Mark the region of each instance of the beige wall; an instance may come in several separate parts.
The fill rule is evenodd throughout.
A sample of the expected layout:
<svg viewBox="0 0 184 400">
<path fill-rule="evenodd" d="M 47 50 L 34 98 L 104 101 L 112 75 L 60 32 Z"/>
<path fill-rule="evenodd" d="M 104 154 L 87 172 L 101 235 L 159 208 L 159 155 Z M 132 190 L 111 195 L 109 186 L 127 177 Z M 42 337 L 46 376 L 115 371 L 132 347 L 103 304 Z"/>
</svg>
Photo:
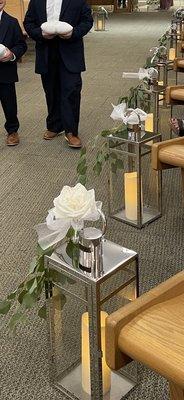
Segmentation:
<svg viewBox="0 0 184 400">
<path fill-rule="evenodd" d="M 27 5 L 28 7 L 29 0 L 6 0 L 6 4 L 5 11 L 11 15 L 17 18 L 22 28 L 23 28 L 23 22 L 26 10 L 27 10 Z"/>
</svg>

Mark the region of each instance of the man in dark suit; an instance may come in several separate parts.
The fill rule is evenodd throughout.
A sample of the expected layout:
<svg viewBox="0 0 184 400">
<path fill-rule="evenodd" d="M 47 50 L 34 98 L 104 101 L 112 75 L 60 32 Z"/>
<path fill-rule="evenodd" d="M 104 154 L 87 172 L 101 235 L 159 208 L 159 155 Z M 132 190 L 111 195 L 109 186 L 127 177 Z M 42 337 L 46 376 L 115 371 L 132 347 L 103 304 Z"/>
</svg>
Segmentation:
<svg viewBox="0 0 184 400">
<path fill-rule="evenodd" d="M 7 138 L 6 143 L 10 146 L 16 146 L 19 142 L 18 130 L 19 128 L 19 122 L 17 116 L 17 101 L 16 97 L 15 84 L 18 80 L 17 69 L 17 60 L 21 58 L 26 51 L 27 47 L 21 29 L 17 20 L 3 11 L 7 0 L 0 0 L 0 44 L 3 44 L 6 48 L 6 52 L 4 56 L 0 58 L 0 100 L 4 113 L 6 121 L 5 126 L 7 133 Z"/>
<path fill-rule="evenodd" d="M 90 7 L 87 5 L 85 0 L 31 0 L 25 17 L 24 26 L 29 36 L 36 41 L 36 73 L 41 74 L 42 84 L 45 92 L 48 111 L 47 122 L 47 130 L 44 134 L 44 139 L 51 140 L 64 130 L 65 132 L 65 137 L 70 147 L 81 147 L 81 141 L 78 135 L 78 129 L 80 109 L 81 88 L 82 88 L 81 72 L 85 70 L 83 36 L 87 34 L 93 25 L 93 21 Z M 50 35 L 42 32 L 41 25 L 47 21 L 64 21 L 73 26 L 72 30 L 69 34 L 59 35 Z"/>
</svg>

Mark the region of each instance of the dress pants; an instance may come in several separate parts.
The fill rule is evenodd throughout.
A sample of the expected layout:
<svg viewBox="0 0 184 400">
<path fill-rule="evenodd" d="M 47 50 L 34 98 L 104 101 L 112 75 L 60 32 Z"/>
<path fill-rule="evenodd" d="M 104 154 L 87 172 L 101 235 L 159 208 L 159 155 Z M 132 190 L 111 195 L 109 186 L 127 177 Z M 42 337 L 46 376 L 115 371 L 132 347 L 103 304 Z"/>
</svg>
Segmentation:
<svg viewBox="0 0 184 400">
<path fill-rule="evenodd" d="M 59 44 L 57 39 L 55 40 L 51 40 L 49 44 L 48 67 L 48 73 L 42 75 L 42 84 L 45 92 L 48 111 L 48 115 L 46 120 L 47 128 L 50 131 L 58 133 L 64 130 L 67 133 L 71 133 L 76 136 L 78 135 L 78 129 L 80 113 L 80 105 L 82 84 L 81 73 L 73 73 L 67 70 L 61 58 L 59 51 Z"/>
<path fill-rule="evenodd" d="M 4 113 L 6 121 L 5 124 L 5 128 L 8 134 L 14 133 L 18 131 L 19 127 L 19 122 L 17 116 L 17 100 L 16 96 L 15 83 L 0 83 L 0 100 Z"/>
</svg>

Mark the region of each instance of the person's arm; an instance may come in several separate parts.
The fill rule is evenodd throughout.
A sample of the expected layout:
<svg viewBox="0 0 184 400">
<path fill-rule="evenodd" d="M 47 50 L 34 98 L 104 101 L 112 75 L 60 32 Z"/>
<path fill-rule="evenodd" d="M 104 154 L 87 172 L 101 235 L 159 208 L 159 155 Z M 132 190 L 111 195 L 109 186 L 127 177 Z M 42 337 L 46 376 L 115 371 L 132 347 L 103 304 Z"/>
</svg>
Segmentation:
<svg viewBox="0 0 184 400">
<path fill-rule="evenodd" d="M 25 18 L 23 24 L 26 31 L 29 37 L 36 41 L 39 41 L 43 39 L 42 32 L 42 31 L 39 25 L 36 20 L 36 19 L 35 0 L 30 0 L 27 12 L 26 13 Z"/>
<path fill-rule="evenodd" d="M 81 13 L 81 16 L 79 25 L 73 28 L 73 30 L 71 38 L 68 40 L 72 41 L 79 40 L 89 32 L 93 25 L 93 20 L 90 6 L 88 5 L 87 4 L 85 0 L 83 2 Z"/>
<path fill-rule="evenodd" d="M 13 60 L 12 58 L 12 61 L 20 59 L 23 56 L 27 49 L 27 45 L 21 29 L 19 24 L 17 20 L 16 21 L 14 32 L 14 42 L 15 44 L 10 50 L 13 54 L 15 56 Z"/>
</svg>

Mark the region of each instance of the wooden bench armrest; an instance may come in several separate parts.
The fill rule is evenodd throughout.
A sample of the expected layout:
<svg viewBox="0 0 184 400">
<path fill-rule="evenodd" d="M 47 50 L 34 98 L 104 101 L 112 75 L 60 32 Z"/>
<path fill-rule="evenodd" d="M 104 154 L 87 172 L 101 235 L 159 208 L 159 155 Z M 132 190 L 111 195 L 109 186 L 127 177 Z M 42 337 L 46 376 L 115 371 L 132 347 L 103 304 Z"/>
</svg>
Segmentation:
<svg viewBox="0 0 184 400">
<path fill-rule="evenodd" d="M 151 290 L 127 305 L 121 308 L 117 311 L 107 317 L 106 322 L 106 359 L 107 363 L 111 369 L 117 370 L 124 366 L 130 360 L 127 356 L 123 356 L 118 346 L 118 342 L 119 334 L 122 328 L 138 315 L 147 309 L 157 304 L 165 301 L 181 294 L 184 292 L 184 271 L 183 271 Z"/>
<path fill-rule="evenodd" d="M 161 149 L 165 147 L 169 146 L 173 144 L 183 144 L 184 146 L 184 137 L 179 137 L 177 138 L 171 139 L 161 142 L 154 143 L 152 146 L 152 152 L 151 156 L 152 168 L 156 170 L 158 170 L 162 169 L 162 163 L 160 163 L 159 158 L 159 153 L 160 149 Z"/>
<path fill-rule="evenodd" d="M 174 59 L 173 64 L 173 70 L 176 71 L 177 71 L 178 67 L 178 62 L 183 61 L 184 61 L 184 58 L 178 57 Z M 182 86 L 181 87 L 182 89 Z"/>
<path fill-rule="evenodd" d="M 172 86 L 167 86 L 165 92 L 165 96 L 166 104 L 170 104 L 171 95 L 171 91 L 177 89 L 183 89 L 184 91 L 184 85 L 176 85 Z"/>
</svg>

